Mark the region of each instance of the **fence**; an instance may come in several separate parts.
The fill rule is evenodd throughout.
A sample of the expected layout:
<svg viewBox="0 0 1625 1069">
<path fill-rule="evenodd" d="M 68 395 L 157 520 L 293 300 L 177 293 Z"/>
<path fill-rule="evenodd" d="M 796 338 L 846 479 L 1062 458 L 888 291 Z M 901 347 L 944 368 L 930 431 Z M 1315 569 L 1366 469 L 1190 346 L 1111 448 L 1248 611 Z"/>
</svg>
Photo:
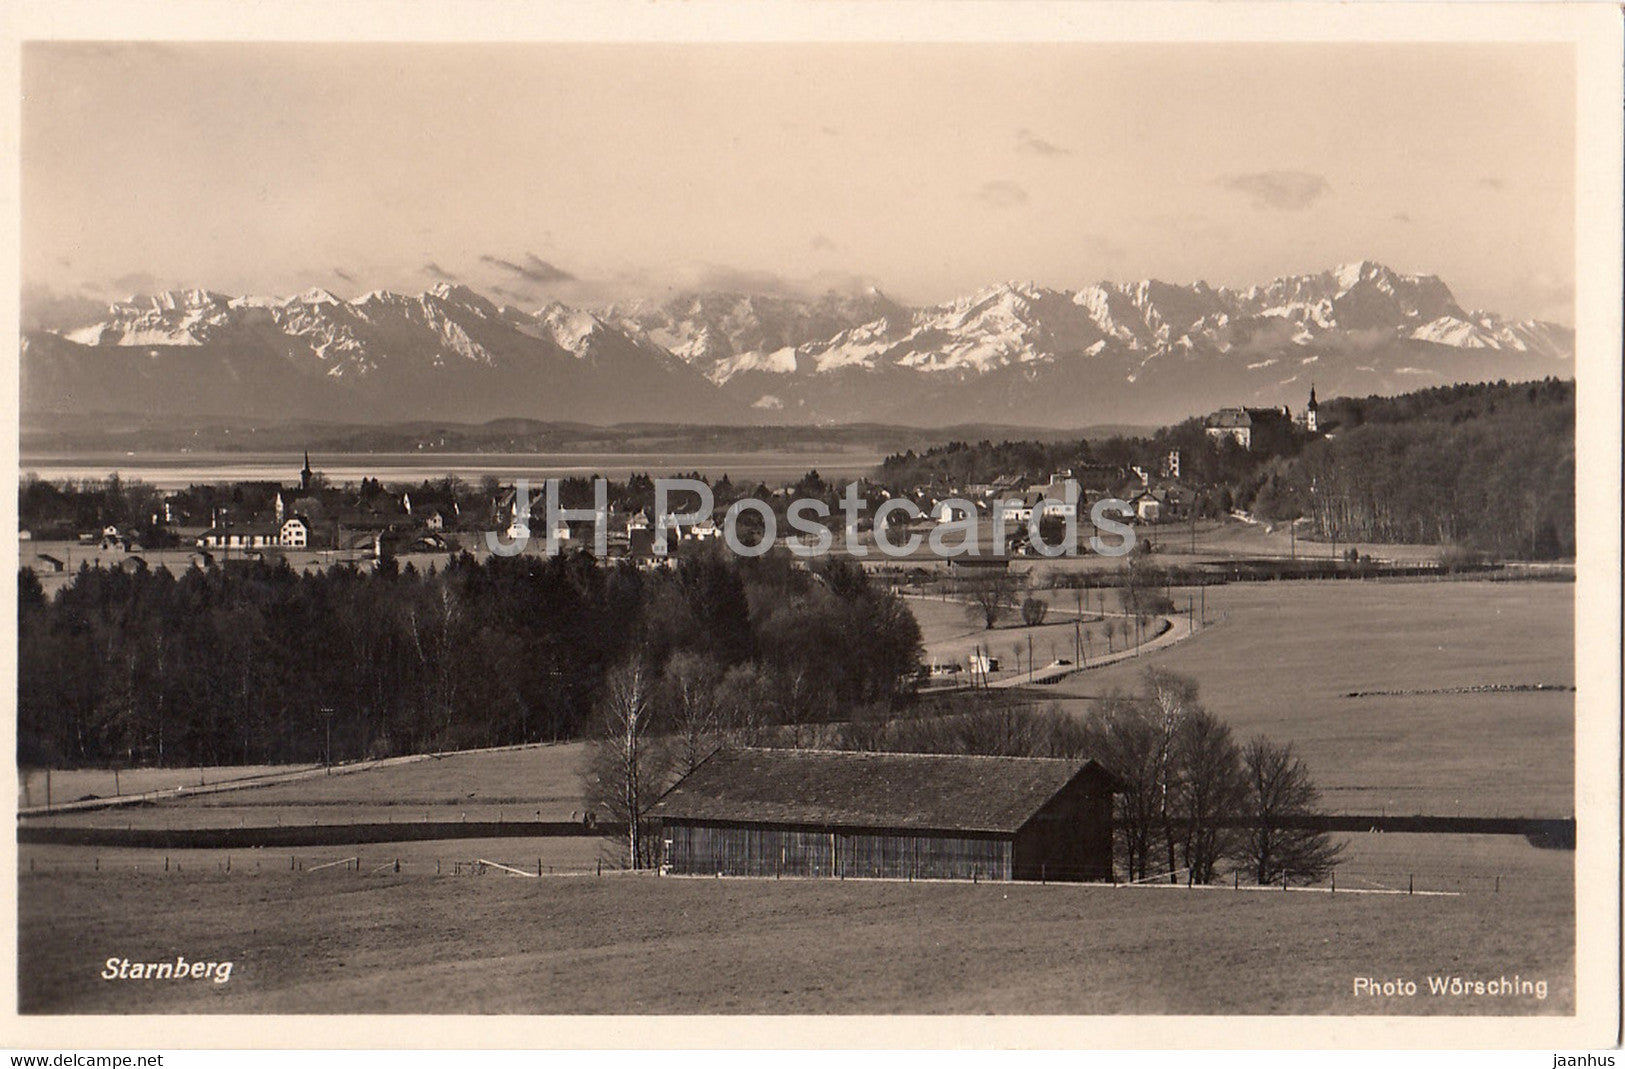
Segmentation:
<svg viewBox="0 0 1625 1069">
<path fill-rule="evenodd" d="M 338 879 L 402 877 L 597 877 L 631 873 L 622 856 L 607 847 L 595 858 L 554 858 L 482 851 L 456 854 L 440 843 L 430 852 L 376 850 L 313 852 L 247 851 L 114 851 L 105 853 L 66 848 L 25 849 L 18 865 L 23 877 L 70 873 L 82 876 L 143 874 L 172 879 L 249 879 L 259 877 Z M 1339 865 L 1328 878 L 1307 884 L 1290 875 L 1262 887 L 1246 873 L 1227 870 L 1207 889 L 1263 892 L 1381 893 L 1399 895 L 1482 895 L 1567 893 L 1574 884 L 1573 867 L 1559 862 L 1574 855 L 1564 852 L 1549 865 L 1441 864 L 1419 857 L 1417 865 L 1368 864 L 1357 859 Z M 1105 886 L 1094 872 L 1073 872 L 1059 866 L 1041 865 L 1031 880 L 1016 881 L 1020 885 Z M 1007 883 L 996 873 L 979 871 L 958 879 L 925 879 L 908 874 L 879 872 L 846 875 L 851 883 L 866 879 L 927 883 Z M 1119 887 L 1187 887 L 1185 869 L 1159 873 L 1129 881 L 1119 871 L 1112 882 Z M 743 878 L 773 880 L 773 871 Z M 807 878 L 785 874 L 785 881 L 802 882 Z"/>
<path fill-rule="evenodd" d="M 545 857 L 521 857 L 514 855 L 493 858 L 445 852 L 432 855 L 387 853 L 333 854 L 285 853 L 261 850 L 232 853 L 176 851 L 136 855 L 126 852 L 103 854 L 75 851 L 63 857 L 52 851 L 28 852 L 18 862 L 22 875 L 77 874 L 125 875 L 135 873 L 180 878 L 282 876 L 342 877 L 507 875 L 538 876 L 606 876 L 626 871 L 623 860 L 606 855 L 588 862 L 580 859 L 548 861 Z"/>
</svg>

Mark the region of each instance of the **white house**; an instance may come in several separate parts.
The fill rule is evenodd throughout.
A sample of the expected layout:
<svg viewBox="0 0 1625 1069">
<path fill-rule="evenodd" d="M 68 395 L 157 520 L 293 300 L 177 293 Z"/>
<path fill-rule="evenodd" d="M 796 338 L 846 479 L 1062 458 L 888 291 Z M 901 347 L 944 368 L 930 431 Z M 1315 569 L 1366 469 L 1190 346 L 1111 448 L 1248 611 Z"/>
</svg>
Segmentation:
<svg viewBox="0 0 1625 1069">
<path fill-rule="evenodd" d="M 304 548 L 308 545 L 309 537 L 309 526 L 303 517 L 295 515 L 284 521 L 280 529 L 280 544 L 285 547 L 294 548 Z"/>
<path fill-rule="evenodd" d="M 201 549 L 256 549 L 272 547 L 281 545 L 281 532 L 277 527 L 266 525 L 248 525 L 243 527 L 231 528 L 217 527 L 211 528 L 198 537 L 195 544 Z"/>
<path fill-rule="evenodd" d="M 965 500 L 945 499 L 936 503 L 931 510 L 930 517 L 933 521 L 940 524 L 949 523 L 961 523 L 976 516 L 975 506 Z"/>
</svg>

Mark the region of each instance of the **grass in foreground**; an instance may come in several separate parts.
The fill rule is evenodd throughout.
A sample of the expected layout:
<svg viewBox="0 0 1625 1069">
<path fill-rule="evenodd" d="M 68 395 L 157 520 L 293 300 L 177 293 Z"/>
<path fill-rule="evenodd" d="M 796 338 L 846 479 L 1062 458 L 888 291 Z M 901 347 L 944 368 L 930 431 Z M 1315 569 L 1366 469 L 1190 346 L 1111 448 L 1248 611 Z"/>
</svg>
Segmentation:
<svg viewBox="0 0 1625 1069">
<path fill-rule="evenodd" d="M 1564 1014 L 1574 1008 L 1572 883 L 1532 886 L 1512 893 L 1438 897 L 1088 886 L 676 879 L 639 876 L 541 878 L 366 875 L 338 870 L 314 874 L 208 875 L 56 873 L 20 877 L 20 1011 L 27 1013 L 801 1013 Z M 100 980 L 106 958 L 174 959 L 234 961 L 230 983 Z M 1427 975 L 1494 978 L 1504 974 L 1548 981 L 1549 998 L 1427 996 Z M 1412 979 L 1421 991 L 1415 998 L 1356 998 L 1352 982 L 1360 977 Z"/>
</svg>

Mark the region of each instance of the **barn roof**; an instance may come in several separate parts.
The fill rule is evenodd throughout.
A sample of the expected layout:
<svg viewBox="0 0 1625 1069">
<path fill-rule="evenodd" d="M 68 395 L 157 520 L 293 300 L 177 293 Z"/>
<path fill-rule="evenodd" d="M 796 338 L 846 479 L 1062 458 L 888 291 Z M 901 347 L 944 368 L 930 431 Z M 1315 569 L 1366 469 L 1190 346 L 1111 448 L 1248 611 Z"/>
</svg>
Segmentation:
<svg viewBox="0 0 1625 1069">
<path fill-rule="evenodd" d="M 660 818 L 831 826 L 1014 833 L 1076 776 L 1091 768 L 1111 780 L 1110 774 L 1092 760 L 747 748 L 717 752 L 680 781 L 654 806 L 651 815 Z"/>
</svg>

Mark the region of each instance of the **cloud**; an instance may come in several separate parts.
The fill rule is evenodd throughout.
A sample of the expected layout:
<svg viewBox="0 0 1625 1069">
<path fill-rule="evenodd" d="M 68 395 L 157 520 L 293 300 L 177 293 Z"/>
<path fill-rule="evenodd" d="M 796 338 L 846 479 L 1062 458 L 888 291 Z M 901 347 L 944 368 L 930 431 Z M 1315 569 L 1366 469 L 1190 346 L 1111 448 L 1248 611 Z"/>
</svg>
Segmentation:
<svg viewBox="0 0 1625 1069">
<path fill-rule="evenodd" d="M 1008 180 L 1000 179 L 984 183 L 974 194 L 977 199 L 995 207 L 1005 208 L 1014 207 L 1024 204 L 1030 199 L 1027 191 L 1018 183 Z"/>
<path fill-rule="evenodd" d="M 817 251 L 835 251 L 838 247 L 835 242 L 826 235 L 822 233 L 818 233 L 813 236 L 810 242 L 810 248 Z"/>
<path fill-rule="evenodd" d="M 1071 155 L 1071 150 L 1056 144 L 1040 136 L 1027 128 L 1021 128 L 1016 134 L 1018 151 L 1049 157 Z"/>
<path fill-rule="evenodd" d="M 332 271 L 333 276 L 347 283 L 354 284 L 356 280 L 354 277 L 342 269 L 335 267 Z"/>
<path fill-rule="evenodd" d="M 1486 176 L 1478 178 L 1478 186 L 1499 191 L 1505 188 L 1505 183 L 1503 179 L 1493 176 Z"/>
<path fill-rule="evenodd" d="M 574 281 L 576 276 L 541 259 L 534 254 L 527 252 L 523 264 L 488 255 L 481 255 L 480 261 L 517 275 L 530 282 L 540 284 Z"/>
<path fill-rule="evenodd" d="M 63 330 L 89 325 L 105 317 L 109 301 L 87 294 L 64 294 L 44 286 L 25 282 L 20 289 L 19 313 L 21 329 L 26 331 L 41 330 Z"/>
<path fill-rule="evenodd" d="M 664 264 L 657 270 L 641 267 L 629 267 L 600 282 L 588 284 L 592 292 L 581 299 L 601 303 L 648 300 L 664 301 L 678 295 L 695 294 L 744 294 L 756 296 L 813 299 L 832 293 L 850 296 L 861 295 L 878 286 L 876 280 L 867 276 L 838 271 L 819 271 L 805 277 L 791 277 L 768 270 L 703 262 L 688 262 L 679 264 Z"/>
<path fill-rule="evenodd" d="M 1230 190 L 1247 195 L 1255 208 L 1280 211 L 1294 211 L 1306 209 L 1330 191 L 1331 187 L 1324 175 L 1296 170 L 1276 170 L 1226 176 L 1219 180 L 1219 184 Z"/>
<path fill-rule="evenodd" d="M 124 294 L 150 292 L 160 289 L 157 279 L 151 273 L 137 271 L 125 274 L 109 280 L 106 288 Z"/>
<path fill-rule="evenodd" d="M 546 302 L 534 294 L 522 289 L 512 289 L 502 286 L 491 286 L 491 292 L 497 296 L 505 299 L 508 303 L 518 305 L 540 305 Z"/>
<path fill-rule="evenodd" d="M 733 292 L 777 296 L 794 296 L 803 294 L 803 288 L 795 282 L 772 271 L 715 264 L 702 264 L 688 270 L 679 270 L 678 276 L 683 288 L 701 292 Z"/>
<path fill-rule="evenodd" d="M 453 282 L 458 281 L 458 277 L 454 274 L 445 270 L 435 262 L 431 261 L 421 267 L 422 272 L 440 281 Z"/>
</svg>

